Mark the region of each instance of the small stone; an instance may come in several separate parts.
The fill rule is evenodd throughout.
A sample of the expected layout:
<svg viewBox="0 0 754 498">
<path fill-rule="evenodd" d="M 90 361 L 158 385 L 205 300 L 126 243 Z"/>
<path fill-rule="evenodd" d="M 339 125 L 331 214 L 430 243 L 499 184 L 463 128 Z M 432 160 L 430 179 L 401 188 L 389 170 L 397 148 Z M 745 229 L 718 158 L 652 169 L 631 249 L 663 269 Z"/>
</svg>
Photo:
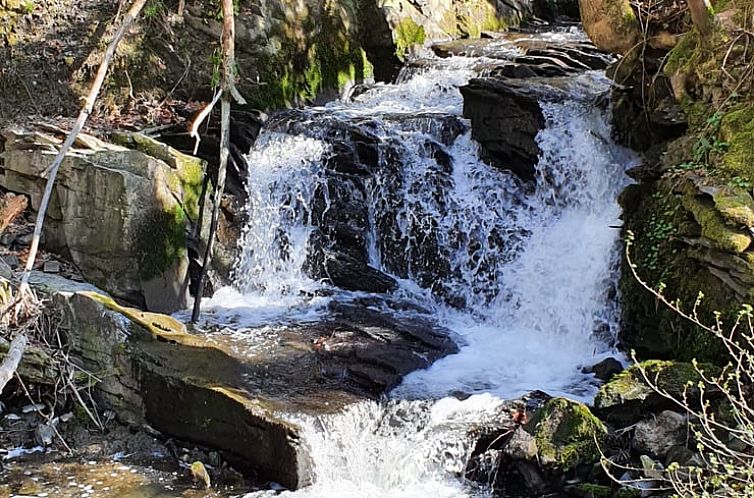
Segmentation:
<svg viewBox="0 0 754 498">
<path fill-rule="evenodd" d="M 607 382 L 615 375 L 623 371 L 624 369 L 622 364 L 616 359 L 611 357 L 583 370 L 584 373 L 593 373 L 597 379 Z"/>
<path fill-rule="evenodd" d="M 3 279 L 10 280 L 12 277 L 12 270 L 10 266 L 2 260 L 0 258 L 0 277 L 5 278 Z"/>
<path fill-rule="evenodd" d="M 59 273 L 61 269 L 61 264 L 57 261 L 51 260 L 45 262 L 43 268 L 43 272 L 48 273 Z"/>
</svg>

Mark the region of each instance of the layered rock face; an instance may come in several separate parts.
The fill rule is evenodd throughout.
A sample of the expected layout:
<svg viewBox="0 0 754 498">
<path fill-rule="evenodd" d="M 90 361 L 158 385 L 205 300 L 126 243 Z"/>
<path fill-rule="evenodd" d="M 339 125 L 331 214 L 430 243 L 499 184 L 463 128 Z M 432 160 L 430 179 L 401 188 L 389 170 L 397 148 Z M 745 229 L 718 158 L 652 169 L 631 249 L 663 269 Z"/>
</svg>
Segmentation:
<svg viewBox="0 0 754 498">
<path fill-rule="evenodd" d="M 624 234 L 633 233 L 631 257 L 640 278 L 651 287 L 663 291 L 670 302 L 678 301 L 686 312 L 694 308 L 702 323 L 714 324 L 716 311 L 727 325 L 731 327 L 742 305 L 751 303 L 754 297 L 751 242 L 754 174 L 751 137 L 754 95 L 750 81 L 750 61 L 740 34 L 752 25 L 746 2 L 717 2 L 711 7 L 711 33 L 702 36 L 688 16 L 669 5 L 659 4 L 651 8 L 641 37 L 628 1 L 581 1 L 584 27 L 597 46 L 626 55 L 610 72 L 621 87 L 612 100 L 617 134 L 628 145 L 644 153 L 644 164 L 629 172 L 639 182 L 627 189 L 621 199 L 624 210 Z M 712 336 L 662 305 L 637 281 L 626 263 L 621 283 L 624 324 L 622 342 L 646 358 L 661 358 L 721 360 L 726 353 Z"/>
<path fill-rule="evenodd" d="M 185 283 L 188 266 L 186 239 L 189 226 L 196 221 L 204 167 L 201 160 L 187 156 L 143 136 L 139 137 L 134 149 L 106 143 L 85 135 L 62 163 L 54 189 L 44 228 L 44 248 L 66 257 L 79 268 L 86 279 L 120 298 L 156 311 L 172 312 L 185 306 L 187 295 Z M 23 133 L 6 130 L 4 134 L 6 140 L 0 185 L 8 190 L 29 195 L 32 210 L 38 209 L 46 183 L 44 176 L 56 155 L 56 138 L 46 133 Z"/>
</svg>

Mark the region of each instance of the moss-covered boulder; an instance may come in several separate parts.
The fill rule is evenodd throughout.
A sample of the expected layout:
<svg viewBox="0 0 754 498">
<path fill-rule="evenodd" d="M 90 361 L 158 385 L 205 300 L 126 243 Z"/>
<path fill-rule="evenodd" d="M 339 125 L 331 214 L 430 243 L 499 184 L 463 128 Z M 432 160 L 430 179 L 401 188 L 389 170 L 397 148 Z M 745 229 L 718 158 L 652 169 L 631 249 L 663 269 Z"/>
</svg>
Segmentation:
<svg viewBox="0 0 754 498">
<path fill-rule="evenodd" d="M 691 398 L 699 396 L 698 384 L 701 379 L 697 368 L 710 374 L 719 372 L 719 368 L 709 364 L 700 364 L 695 367 L 692 363 L 655 360 L 647 360 L 626 370 L 601 387 L 594 401 L 595 410 L 611 421 L 627 425 L 644 418 L 647 414 L 677 407 L 673 402 L 657 392 L 652 386 L 677 399 L 682 399 L 687 390 Z"/>
<path fill-rule="evenodd" d="M 184 283 L 187 271 L 186 235 L 191 223 L 196 220 L 203 173 L 202 160 L 186 156 L 143 135 L 131 135 L 121 140 L 134 148 L 106 143 L 84 135 L 65 159 L 59 171 L 45 222 L 45 247 L 68 258 L 79 268 L 86 279 L 115 296 L 155 311 L 172 312 L 185 306 L 186 294 Z M 0 185 L 11 191 L 29 195 L 32 209 L 38 209 L 46 182 L 44 174 L 56 155 L 54 136 L 43 133 L 6 130 L 6 149 L 4 153 L 4 172 L 0 177 Z"/>
<path fill-rule="evenodd" d="M 563 398 L 553 398 L 546 403 L 534 416 L 525 429 L 535 437 L 537 444 L 539 461 L 544 467 L 563 472 L 567 472 L 580 465 L 589 465 L 599 460 L 600 454 L 597 445 L 607 434 L 607 430 L 601 421 L 593 415 L 586 405 Z"/>
<path fill-rule="evenodd" d="M 597 47 L 607 51 L 623 55 L 634 49 L 641 36 L 641 26 L 628 0 L 579 0 L 581 17 L 584 28 L 590 38 Z"/>
</svg>

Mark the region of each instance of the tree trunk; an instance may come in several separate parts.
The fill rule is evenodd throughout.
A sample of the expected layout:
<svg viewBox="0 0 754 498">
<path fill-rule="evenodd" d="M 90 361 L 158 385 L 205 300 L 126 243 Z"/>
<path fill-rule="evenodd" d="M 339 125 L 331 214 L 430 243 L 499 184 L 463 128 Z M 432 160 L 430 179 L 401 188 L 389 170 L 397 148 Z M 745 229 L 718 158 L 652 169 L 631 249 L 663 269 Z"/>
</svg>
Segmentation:
<svg viewBox="0 0 754 498">
<path fill-rule="evenodd" d="M 221 109 L 221 124 L 220 157 L 217 180 L 214 191 L 214 202 L 209 235 L 195 298 L 191 321 L 196 322 L 199 318 L 202 296 L 204 288 L 207 270 L 211 261 L 211 255 L 218 224 L 220 207 L 225 184 L 230 142 L 230 121 L 231 99 L 235 98 L 241 104 L 245 103 L 235 87 L 236 76 L 235 71 L 234 49 L 235 29 L 233 0 L 222 0 L 223 23 L 222 44 L 222 75 L 221 88 L 222 92 Z"/>
<path fill-rule="evenodd" d="M 106 50 L 104 57 L 93 82 L 82 109 L 71 131 L 66 139 L 52 164 L 45 173 L 49 174 L 44 193 L 37 214 L 32 242 L 21 284 L 22 293 L 28 290 L 28 283 L 35 261 L 45 217 L 58 171 L 68 151 L 83 128 L 86 121 L 93 109 L 94 103 L 105 80 L 109 65 L 116 53 L 117 47 L 130 26 L 137 17 L 144 6 L 147 0 L 135 0 L 119 26 Z"/>
</svg>

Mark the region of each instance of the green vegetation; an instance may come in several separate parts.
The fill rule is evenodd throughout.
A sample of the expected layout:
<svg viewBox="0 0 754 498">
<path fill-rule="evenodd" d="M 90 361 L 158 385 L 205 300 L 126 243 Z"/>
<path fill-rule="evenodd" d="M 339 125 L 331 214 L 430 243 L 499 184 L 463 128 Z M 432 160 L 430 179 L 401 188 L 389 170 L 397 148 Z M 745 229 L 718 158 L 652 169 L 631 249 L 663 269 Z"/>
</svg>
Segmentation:
<svg viewBox="0 0 754 498">
<path fill-rule="evenodd" d="M 395 29 L 395 38 L 396 54 L 400 60 L 404 60 L 407 54 L 412 47 L 416 45 L 420 45 L 424 44 L 426 37 L 424 27 L 419 25 L 412 19 L 408 17 L 401 20 L 397 25 Z"/>
</svg>

